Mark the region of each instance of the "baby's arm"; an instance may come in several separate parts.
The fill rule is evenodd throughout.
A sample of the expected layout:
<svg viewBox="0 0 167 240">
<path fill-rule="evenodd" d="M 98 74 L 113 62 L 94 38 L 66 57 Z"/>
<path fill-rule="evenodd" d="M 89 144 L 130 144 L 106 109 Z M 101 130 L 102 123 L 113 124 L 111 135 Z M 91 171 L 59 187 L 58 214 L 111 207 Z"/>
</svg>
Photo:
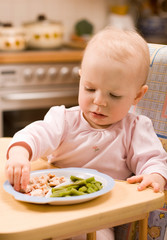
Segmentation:
<svg viewBox="0 0 167 240">
<path fill-rule="evenodd" d="M 139 191 L 143 190 L 148 187 L 152 187 L 155 193 L 156 192 L 160 192 L 164 191 L 164 186 L 165 188 L 166 181 L 164 177 L 157 173 L 153 173 L 148 175 L 143 175 L 133 176 L 127 179 L 128 182 L 131 183 L 141 183 L 138 185 L 138 189 Z"/>
<path fill-rule="evenodd" d="M 30 169 L 30 160 L 29 162 L 30 157 L 30 153 L 25 147 L 18 145 L 19 146 L 15 145 L 16 146 L 12 146 L 8 151 L 7 156 L 8 159 L 6 165 L 6 174 L 9 181 L 14 187 L 14 189 L 18 191 L 22 190 L 26 190 L 27 185 L 29 181 Z"/>
</svg>

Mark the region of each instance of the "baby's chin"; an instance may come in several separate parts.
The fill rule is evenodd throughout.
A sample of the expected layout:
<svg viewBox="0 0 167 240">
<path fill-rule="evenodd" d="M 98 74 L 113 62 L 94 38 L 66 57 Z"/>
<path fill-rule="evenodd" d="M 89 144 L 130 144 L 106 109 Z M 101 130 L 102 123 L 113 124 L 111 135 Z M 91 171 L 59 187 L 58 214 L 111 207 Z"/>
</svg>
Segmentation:
<svg viewBox="0 0 167 240">
<path fill-rule="evenodd" d="M 113 124 L 110 124 L 100 123 L 96 121 L 95 123 L 95 121 L 91 121 L 90 119 L 90 121 L 86 119 L 88 123 L 89 123 L 91 127 L 98 129 L 105 129 L 111 126 Z"/>
<path fill-rule="evenodd" d="M 108 124 L 106 121 L 105 116 L 101 115 L 102 116 L 93 116 L 95 115 L 91 113 L 90 115 L 90 113 L 88 114 L 83 113 L 83 116 L 87 122 L 88 122 L 91 127 L 98 129 L 104 129 L 109 127 L 113 124 L 109 122 Z"/>
</svg>

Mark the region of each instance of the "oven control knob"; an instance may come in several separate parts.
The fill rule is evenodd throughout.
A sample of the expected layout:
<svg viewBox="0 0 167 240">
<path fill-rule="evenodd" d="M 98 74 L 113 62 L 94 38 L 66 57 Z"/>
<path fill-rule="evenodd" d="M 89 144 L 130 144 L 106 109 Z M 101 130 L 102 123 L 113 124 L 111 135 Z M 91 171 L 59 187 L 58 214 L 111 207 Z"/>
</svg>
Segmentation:
<svg viewBox="0 0 167 240">
<path fill-rule="evenodd" d="M 39 80 L 43 80 L 45 76 L 45 70 L 42 68 L 38 68 L 36 71 L 36 75 L 38 79 Z"/>
<path fill-rule="evenodd" d="M 79 68 L 80 70 L 79 66 L 74 66 L 76 67 L 73 67 L 72 71 L 72 75 L 74 80 L 79 80 Z"/>
<path fill-rule="evenodd" d="M 26 70 L 25 68 L 23 75 L 24 73 L 24 79 L 27 81 L 32 80 L 32 74 L 33 76 L 32 71 L 32 70 L 28 68 Z"/>
<path fill-rule="evenodd" d="M 60 75 L 61 77 L 65 77 L 69 75 L 70 71 L 71 70 L 67 67 L 62 67 L 60 70 Z"/>
<path fill-rule="evenodd" d="M 55 80 L 57 73 L 57 69 L 55 67 L 51 67 L 50 69 L 49 67 L 48 73 L 50 80 Z"/>
</svg>

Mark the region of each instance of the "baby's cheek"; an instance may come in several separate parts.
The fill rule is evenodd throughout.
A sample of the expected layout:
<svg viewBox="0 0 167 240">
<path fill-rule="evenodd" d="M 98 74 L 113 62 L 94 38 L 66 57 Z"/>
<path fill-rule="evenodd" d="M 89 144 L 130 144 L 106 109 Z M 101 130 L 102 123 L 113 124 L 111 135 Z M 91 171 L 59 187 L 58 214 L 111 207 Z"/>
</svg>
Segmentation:
<svg viewBox="0 0 167 240">
<path fill-rule="evenodd" d="M 84 94 L 80 94 L 79 97 L 79 104 L 81 108 L 83 111 L 86 110 L 90 103 L 90 101 L 88 97 Z"/>
</svg>

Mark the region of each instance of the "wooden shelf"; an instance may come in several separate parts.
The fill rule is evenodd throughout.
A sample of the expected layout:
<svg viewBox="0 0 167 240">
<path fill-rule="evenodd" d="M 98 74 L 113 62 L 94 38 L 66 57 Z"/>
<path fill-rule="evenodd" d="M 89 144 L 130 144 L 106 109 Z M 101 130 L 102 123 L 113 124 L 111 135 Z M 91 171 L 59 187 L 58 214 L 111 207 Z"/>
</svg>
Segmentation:
<svg viewBox="0 0 167 240">
<path fill-rule="evenodd" d="M 83 50 L 69 50 L 64 49 L 60 50 L 42 51 L 33 51 L 27 50 L 29 51 L 15 52 L 1 52 L 0 55 L 0 64 L 9 64 L 28 63 L 34 63 L 59 62 L 80 62 L 82 58 L 83 52 Z"/>
</svg>

